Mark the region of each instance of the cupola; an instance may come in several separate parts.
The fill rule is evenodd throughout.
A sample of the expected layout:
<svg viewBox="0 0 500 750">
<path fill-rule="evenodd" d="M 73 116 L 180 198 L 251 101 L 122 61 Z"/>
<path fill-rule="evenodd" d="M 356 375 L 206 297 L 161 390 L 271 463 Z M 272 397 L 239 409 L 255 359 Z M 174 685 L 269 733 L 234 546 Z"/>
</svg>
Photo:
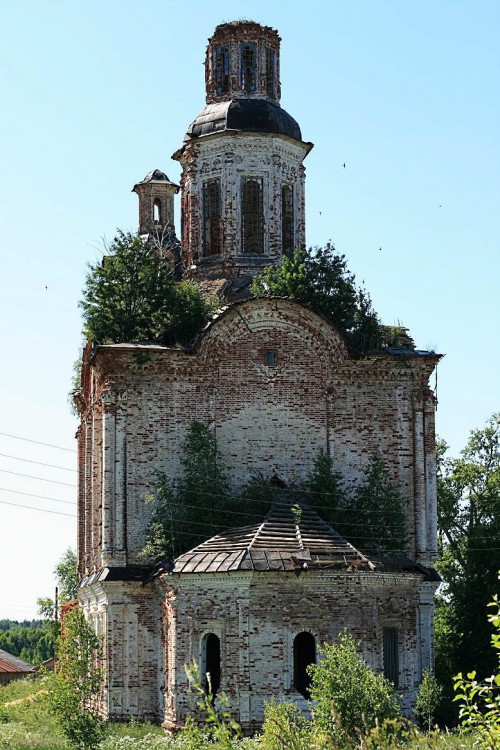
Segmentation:
<svg viewBox="0 0 500 750">
<path fill-rule="evenodd" d="M 185 268 L 194 270 L 197 274 L 218 269 L 226 276 L 255 272 L 267 265 L 280 262 L 281 256 L 305 245 L 304 159 L 312 147 L 311 143 L 303 141 L 299 125 L 280 105 L 280 38 L 276 30 L 251 21 L 238 21 L 218 25 L 208 42 L 205 61 L 206 105 L 187 130 L 182 147 L 172 156 L 182 164 L 182 244 Z"/>
</svg>

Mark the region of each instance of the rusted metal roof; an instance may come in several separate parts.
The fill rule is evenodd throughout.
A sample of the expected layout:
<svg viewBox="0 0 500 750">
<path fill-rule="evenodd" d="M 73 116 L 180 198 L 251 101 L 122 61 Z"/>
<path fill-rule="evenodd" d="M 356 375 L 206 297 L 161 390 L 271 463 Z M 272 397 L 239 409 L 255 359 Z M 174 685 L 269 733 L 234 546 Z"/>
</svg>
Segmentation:
<svg viewBox="0 0 500 750">
<path fill-rule="evenodd" d="M 189 127 L 185 138 L 185 142 L 199 137 L 229 130 L 238 131 L 271 133 L 282 134 L 300 141 L 302 140 L 301 131 L 298 124 L 279 104 L 263 99 L 243 98 L 209 104 L 197 117 Z"/>
<path fill-rule="evenodd" d="M 35 670 L 34 666 L 15 656 L 1 649 L 0 650 L 0 672 L 7 673 L 29 673 Z"/>
<path fill-rule="evenodd" d="M 256 524 L 228 530 L 210 539 L 176 559 L 173 573 L 217 573 L 241 570 L 268 571 L 289 571 L 298 573 L 302 570 L 329 567 L 358 570 L 364 567 L 374 569 L 375 565 L 343 538 L 316 513 L 307 506 L 294 507 L 293 496 L 288 496 L 275 503 L 261 524 Z"/>
</svg>

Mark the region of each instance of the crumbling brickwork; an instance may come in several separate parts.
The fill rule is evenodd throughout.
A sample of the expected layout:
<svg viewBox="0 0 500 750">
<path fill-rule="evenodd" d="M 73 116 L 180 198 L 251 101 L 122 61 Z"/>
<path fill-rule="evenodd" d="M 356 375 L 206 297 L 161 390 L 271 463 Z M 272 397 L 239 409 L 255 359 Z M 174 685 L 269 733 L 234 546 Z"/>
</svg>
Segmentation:
<svg viewBox="0 0 500 750">
<path fill-rule="evenodd" d="M 307 710 L 306 700 L 293 686 L 293 640 L 297 634 L 306 631 L 313 635 L 318 650 L 322 643 L 336 641 L 345 627 L 361 645 L 361 655 L 377 673 L 383 673 L 383 628 L 395 627 L 397 631 L 399 658 L 399 681 L 398 690 L 404 712 L 408 712 L 413 704 L 423 665 L 430 665 L 432 658 L 427 630 L 432 610 L 432 594 L 436 585 L 423 583 L 420 575 L 319 572 L 305 572 L 298 577 L 293 573 L 263 573 L 163 575 L 161 581 L 165 596 L 164 626 L 167 643 L 172 644 L 166 659 L 165 694 L 165 726 L 173 730 L 182 726 L 189 715 L 201 719 L 196 706 L 197 696 L 189 687 L 183 665 L 202 660 L 203 639 L 209 632 L 218 635 L 221 645 L 221 690 L 227 694 L 235 716 L 247 732 L 257 729 L 262 722 L 264 703 L 274 698 L 292 701 Z"/>
<path fill-rule="evenodd" d="M 404 710 L 410 711 L 423 668 L 432 665 L 432 596 L 439 578 L 431 568 L 436 556 L 436 492 L 433 395 L 427 383 L 440 355 L 405 348 L 354 356 L 335 327 L 306 307 L 286 298 L 239 299 L 210 323 L 192 348 L 168 347 L 152 342 L 87 347 L 83 356 L 82 389 L 76 400 L 82 417 L 78 433 L 78 565 L 82 581 L 78 596 L 104 643 L 106 665 L 105 708 L 110 718 L 163 720 L 168 728 L 179 728 L 195 708 L 183 666 L 194 658 L 203 670 L 210 635 L 212 661 L 220 666 L 221 689 L 228 693 L 234 715 L 248 732 L 260 725 L 264 701 L 279 696 L 306 706 L 292 671 L 296 636 L 304 632 L 309 645 L 334 640 L 345 627 L 360 641 L 363 656 L 378 671 L 384 670 L 384 638 L 389 639 Z M 205 65 L 207 105 L 189 128 L 182 147 L 173 156 L 182 164 L 181 199 L 182 249 L 171 230 L 175 185 L 157 169 L 134 187 L 139 196 L 140 232 L 155 238 L 159 227 L 170 235 L 154 247 L 171 253 L 174 272 L 219 290 L 229 281 L 247 283 L 255 272 L 305 243 L 304 160 L 313 144 L 303 141 L 298 123 L 280 107 L 279 35 L 271 28 L 244 21 L 219 25 L 208 45 Z M 373 453 L 378 451 L 404 501 L 411 559 L 389 567 L 363 564 L 363 570 L 343 563 L 277 572 L 275 567 L 198 573 L 153 570 L 142 554 L 151 509 L 146 500 L 157 484 L 159 471 L 174 481 L 180 475 L 182 444 L 194 420 L 205 423 L 213 432 L 235 491 L 257 472 L 292 489 L 309 473 L 320 450 L 328 453 L 348 492 L 360 482 Z"/>
</svg>

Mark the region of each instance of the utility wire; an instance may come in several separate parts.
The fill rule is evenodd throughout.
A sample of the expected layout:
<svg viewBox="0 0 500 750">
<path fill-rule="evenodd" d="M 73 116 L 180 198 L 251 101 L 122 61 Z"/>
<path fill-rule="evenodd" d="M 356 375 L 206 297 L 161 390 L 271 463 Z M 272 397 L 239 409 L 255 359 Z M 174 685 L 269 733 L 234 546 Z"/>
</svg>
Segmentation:
<svg viewBox="0 0 500 750">
<path fill-rule="evenodd" d="M 74 505 L 76 501 L 71 501 L 59 499 L 47 496 L 41 496 L 36 494 L 23 492 L 21 491 L 4 488 L 0 486 L 0 491 L 2 491 L 25 496 L 32 497 L 39 499 L 53 501 L 67 504 Z"/>
<path fill-rule="evenodd" d="M 47 443 L 11 434 L 0 432 L 0 436 L 3 436 L 19 440 L 36 444 L 40 445 L 73 453 L 77 452 L 76 450 L 61 446 L 52 444 L 47 444 Z"/>
<path fill-rule="evenodd" d="M 33 510 L 60 515 L 76 518 L 76 514 L 70 514 L 52 510 L 44 509 L 37 507 L 18 504 L 9 502 L 4 500 L 0 500 L 0 504 L 3 504 L 15 507 Z"/>
<path fill-rule="evenodd" d="M 34 479 L 38 481 L 42 481 L 51 483 L 58 484 L 74 488 L 78 487 L 76 484 L 72 484 L 55 480 L 48 479 L 26 474 L 20 473 L 15 472 L 4 469 L 0 469 L 0 472 L 22 477 L 27 478 Z"/>
<path fill-rule="evenodd" d="M 75 473 L 77 469 L 64 467 L 47 463 L 23 458 L 14 456 L 7 454 L 0 453 L 0 457 L 4 457 L 9 459 L 36 464 L 46 467 L 63 470 Z"/>
</svg>

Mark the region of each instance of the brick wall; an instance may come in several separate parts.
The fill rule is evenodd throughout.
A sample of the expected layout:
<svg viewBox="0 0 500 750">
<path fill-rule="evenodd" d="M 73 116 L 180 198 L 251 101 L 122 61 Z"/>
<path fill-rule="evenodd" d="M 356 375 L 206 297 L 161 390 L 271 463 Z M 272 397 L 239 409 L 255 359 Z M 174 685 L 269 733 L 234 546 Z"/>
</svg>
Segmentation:
<svg viewBox="0 0 500 750">
<path fill-rule="evenodd" d="M 202 722 L 202 717 L 196 707 L 197 696 L 190 688 L 183 665 L 202 661 L 203 639 L 209 632 L 218 635 L 221 645 L 221 690 L 227 694 L 234 715 L 247 731 L 255 730 L 262 720 L 265 701 L 275 698 L 293 701 L 305 709 L 306 702 L 293 686 L 293 640 L 298 633 L 305 631 L 313 634 L 318 648 L 322 643 L 335 641 L 345 627 L 361 643 L 360 654 L 376 672 L 383 673 L 383 628 L 396 627 L 398 631 L 399 673 L 399 692 L 404 712 L 410 713 L 423 667 L 430 666 L 431 655 L 427 647 L 429 632 L 419 613 L 425 603 L 427 585 L 419 575 L 379 573 L 354 574 L 308 571 L 297 578 L 293 573 L 176 574 L 163 576 L 161 581 L 165 594 L 164 628 L 171 646 L 166 660 L 165 703 L 165 727 L 178 728 L 190 714 Z"/>
<path fill-rule="evenodd" d="M 234 488 L 238 488 L 255 472 L 284 475 L 292 485 L 306 476 L 320 448 L 329 450 L 348 487 L 358 482 L 372 453 L 379 449 L 394 480 L 406 501 L 408 524 L 414 555 L 421 562 L 431 562 L 435 555 L 435 500 L 433 426 L 434 404 L 426 382 L 436 362 L 436 356 L 350 356 L 340 335 L 322 318 L 290 300 L 254 299 L 232 306 L 212 324 L 194 352 L 152 346 L 142 350 L 120 345 L 97 348 L 92 367 L 93 376 L 79 438 L 85 445 L 85 483 L 80 482 L 80 520 L 79 551 L 82 574 L 103 566 L 139 563 L 149 511 L 144 498 L 155 486 L 155 472 L 161 470 L 171 477 L 179 475 L 182 442 L 193 420 L 201 421 L 213 428 Z M 265 352 L 276 352 L 277 365 L 265 365 Z"/>
</svg>

